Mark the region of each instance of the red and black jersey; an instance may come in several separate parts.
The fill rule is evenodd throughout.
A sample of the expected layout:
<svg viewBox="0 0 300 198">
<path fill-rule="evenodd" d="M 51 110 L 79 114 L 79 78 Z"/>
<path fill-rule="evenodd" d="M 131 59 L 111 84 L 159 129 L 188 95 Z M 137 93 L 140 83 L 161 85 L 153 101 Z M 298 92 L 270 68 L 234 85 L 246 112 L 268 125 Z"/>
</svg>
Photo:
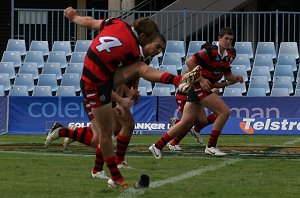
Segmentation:
<svg viewBox="0 0 300 198">
<path fill-rule="evenodd" d="M 129 25 L 119 19 L 110 19 L 108 20 L 103 20 L 100 26 L 100 32 L 98 36 L 93 40 L 89 48 L 85 57 L 84 63 L 84 67 L 82 75 L 82 79 L 86 82 L 101 85 L 105 84 L 108 79 L 113 75 L 118 66 L 125 66 L 133 63 L 140 60 L 141 54 L 138 41 L 136 36 Z"/>
<path fill-rule="evenodd" d="M 220 80 L 224 75 L 225 74 L 229 74 L 231 73 L 230 62 L 231 58 L 231 54 L 229 50 L 225 50 L 227 51 L 227 55 L 226 56 L 222 58 L 218 52 L 218 46 L 216 45 L 212 45 L 212 46 L 205 48 L 194 54 L 192 56 L 196 64 L 201 66 L 201 68 L 202 76 L 207 79 L 211 82 L 214 83 Z"/>
</svg>

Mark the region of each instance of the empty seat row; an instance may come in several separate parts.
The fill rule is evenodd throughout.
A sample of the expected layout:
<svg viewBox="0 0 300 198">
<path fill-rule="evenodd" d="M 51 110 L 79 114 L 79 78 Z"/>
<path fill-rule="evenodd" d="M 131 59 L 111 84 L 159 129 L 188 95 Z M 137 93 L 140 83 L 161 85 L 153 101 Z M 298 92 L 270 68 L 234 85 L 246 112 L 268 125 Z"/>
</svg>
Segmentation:
<svg viewBox="0 0 300 198">
<path fill-rule="evenodd" d="M 10 91 L 9 92 L 9 96 L 30 96 L 29 89 L 28 91 L 28 86 L 22 85 L 16 85 L 12 86 Z M 51 89 L 51 86 L 34 86 L 32 93 L 32 96 L 53 96 L 53 93 Z M 75 87 L 73 86 L 59 86 L 55 94 L 55 96 L 76 96 Z M 1 86 L 0 88 L 0 94 L 1 92 Z"/>
</svg>

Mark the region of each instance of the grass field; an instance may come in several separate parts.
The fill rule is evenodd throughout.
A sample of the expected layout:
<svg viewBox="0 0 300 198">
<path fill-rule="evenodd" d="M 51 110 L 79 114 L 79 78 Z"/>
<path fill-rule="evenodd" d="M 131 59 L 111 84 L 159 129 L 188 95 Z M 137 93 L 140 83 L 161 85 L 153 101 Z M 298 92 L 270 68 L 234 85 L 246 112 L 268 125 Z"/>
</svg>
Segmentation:
<svg viewBox="0 0 300 198">
<path fill-rule="evenodd" d="M 94 161 L 94 150 L 78 143 L 73 144 L 69 151 L 62 151 L 62 139 L 56 141 L 47 150 L 43 145 L 45 135 L 0 135 L 0 198 L 39 197 L 39 198 L 54 197 L 147 197 L 171 198 L 178 197 L 204 197 L 219 198 L 226 197 L 235 198 L 261 197 L 265 198 L 284 197 L 300 197 L 300 136 L 237 136 L 224 135 L 220 137 L 219 145 L 228 155 L 222 158 L 204 155 L 204 146 L 198 145 L 190 135 L 181 144 L 183 152 L 176 153 L 164 150 L 162 159 L 158 160 L 154 159 L 148 150 L 149 146 L 161 136 L 149 135 L 139 135 L 133 136 L 126 159 L 133 169 L 121 170 L 126 179 L 132 186 L 141 174 L 146 174 L 150 176 L 150 187 L 146 189 L 129 189 L 125 190 L 113 189 L 108 189 L 106 181 L 92 178 L 90 174 Z M 209 136 L 204 136 L 205 143 Z"/>
</svg>

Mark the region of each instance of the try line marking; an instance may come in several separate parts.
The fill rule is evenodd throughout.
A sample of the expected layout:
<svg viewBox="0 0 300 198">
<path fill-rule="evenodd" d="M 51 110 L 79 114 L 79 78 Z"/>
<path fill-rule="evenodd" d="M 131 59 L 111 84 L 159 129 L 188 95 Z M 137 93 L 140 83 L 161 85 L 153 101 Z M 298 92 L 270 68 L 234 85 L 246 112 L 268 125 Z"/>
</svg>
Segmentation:
<svg viewBox="0 0 300 198">
<path fill-rule="evenodd" d="M 243 160 L 241 159 L 228 159 L 230 160 L 226 160 L 222 163 L 217 165 L 204 167 L 199 169 L 192 170 L 182 174 L 162 180 L 155 181 L 150 183 L 149 188 L 152 189 L 160 187 L 167 184 L 178 182 L 183 180 L 188 179 L 195 176 L 198 176 L 207 172 L 216 170 L 235 163 L 236 163 Z M 119 198 L 130 198 L 137 197 L 140 195 L 144 194 L 144 190 L 148 190 L 146 188 L 144 189 L 137 189 L 129 188 L 131 189 L 127 189 L 122 193 L 120 194 Z"/>
</svg>

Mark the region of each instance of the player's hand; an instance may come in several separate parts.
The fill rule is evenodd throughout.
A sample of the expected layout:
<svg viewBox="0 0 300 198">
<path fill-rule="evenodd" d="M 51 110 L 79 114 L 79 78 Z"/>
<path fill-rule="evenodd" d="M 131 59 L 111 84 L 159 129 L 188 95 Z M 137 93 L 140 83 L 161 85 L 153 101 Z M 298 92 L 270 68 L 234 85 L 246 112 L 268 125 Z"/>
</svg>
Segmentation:
<svg viewBox="0 0 300 198">
<path fill-rule="evenodd" d="M 132 97 L 124 97 L 126 98 L 122 98 L 118 103 L 118 105 L 123 107 L 124 108 L 130 108 L 132 106 L 133 102 L 131 98 Z"/>
<path fill-rule="evenodd" d="M 134 104 L 137 104 L 139 102 L 140 94 L 139 96 L 139 91 L 136 89 L 131 89 L 125 94 L 129 97 L 131 97 L 131 98 L 134 102 Z"/>
<path fill-rule="evenodd" d="M 209 80 L 207 79 L 202 78 L 200 81 L 200 84 L 201 88 L 207 92 L 211 91 L 211 84 Z"/>
<path fill-rule="evenodd" d="M 76 16 L 78 16 L 78 14 L 74 8 L 70 7 L 69 7 L 65 9 L 64 12 L 64 16 L 70 20 L 71 21 L 73 21 Z"/>
</svg>

